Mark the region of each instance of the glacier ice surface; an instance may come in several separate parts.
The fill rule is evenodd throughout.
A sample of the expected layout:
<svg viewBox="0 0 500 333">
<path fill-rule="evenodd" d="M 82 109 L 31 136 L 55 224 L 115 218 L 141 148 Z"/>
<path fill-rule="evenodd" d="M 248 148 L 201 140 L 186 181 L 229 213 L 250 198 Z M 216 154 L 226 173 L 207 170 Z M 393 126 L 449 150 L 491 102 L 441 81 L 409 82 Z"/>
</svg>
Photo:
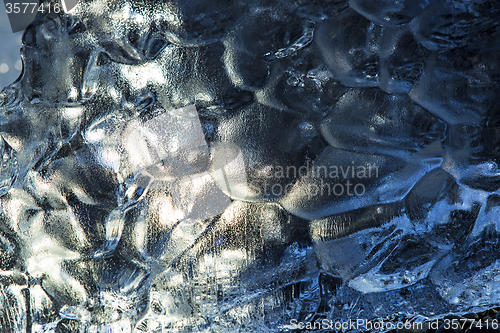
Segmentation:
<svg viewBox="0 0 500 333">
<path fill-rule="evenodd" d="M 279 332 L 296 330 L 298 322 L 345 321 L 350 319 L 424 322 L 452 314 L 460 316 L 497 307 L 500 300 L 500 224 L 499 37 L 500 6 L 493 0 L 400 1 L 330 0 L 255 1 L 237 0 L 196 1 L 80 0 L 72 12 L 40 12 L 24 33 L 21 54 L 24 69 L 17 80 L 0 91 L 0 327 L 3 332 L 135 332 Z"/>
</svg>

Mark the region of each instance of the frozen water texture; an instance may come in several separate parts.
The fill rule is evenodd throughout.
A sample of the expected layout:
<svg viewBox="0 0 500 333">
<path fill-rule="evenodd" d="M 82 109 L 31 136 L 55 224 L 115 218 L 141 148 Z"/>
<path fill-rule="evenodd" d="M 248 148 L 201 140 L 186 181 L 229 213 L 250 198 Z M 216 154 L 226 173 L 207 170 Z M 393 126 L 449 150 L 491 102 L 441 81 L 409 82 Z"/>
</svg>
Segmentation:
<svg viewBox="0 0 500 333">
<path fill-rule="evenodd" d="M 383 28 L 369 21 L 350 8 L 343 11 L 337 15 L 320 22 L 317 29 L 317 42 L 325 62 L 328 66 L 337 80 L 346 86 L 357 87 L 369 87 L 376 86 L 379 80 L 378 71 L 380 52 L 380 43 Z"/>
<path fill-rule="evenodd" d="M 387 94 L 375 88 L 360 90 L 354 89 L 342 96 L 329 114 L 325 117 L 320 126 L 321 132 L 330 145 L 339 148 L 373 154 L 375 153 L 403 157 L 408 157 L 415 153 L 435 143 L 437 144 L 445 138 L 446 125 L 443 121 L 431 115 L 428 111 L 412 102 L 407 95 L 397 94 Z"/>
<path fill-rule="evenodd" d="M 350 6 L 371 21 L 384 26 L 394 26 L 410 22 L 413 18 L 425 9 L 431 1 L 427 0 L 415 0 L 391 1 L 384 0 L 382 1 L 374 2 L 367 0 L 350 0 L 349 2 Z"/>
<path fill-rule="evenodd" d="M 233 0 L 195 1 L 80 0 L 71 13 L 40 12 L 24 33 L 21 52 L 22 73 L 0 92 L 0 330 L 10 332 L 278 332 L 294 329 L 293 321 L 376 319 L 423 322 L 452 313 L 460 315 L 498 306 L 500 289 L 500 212 L 499 47 L 499 3 L 491 0 L 403 1 L 328 0 L 258 1 Z"/>
</svg>

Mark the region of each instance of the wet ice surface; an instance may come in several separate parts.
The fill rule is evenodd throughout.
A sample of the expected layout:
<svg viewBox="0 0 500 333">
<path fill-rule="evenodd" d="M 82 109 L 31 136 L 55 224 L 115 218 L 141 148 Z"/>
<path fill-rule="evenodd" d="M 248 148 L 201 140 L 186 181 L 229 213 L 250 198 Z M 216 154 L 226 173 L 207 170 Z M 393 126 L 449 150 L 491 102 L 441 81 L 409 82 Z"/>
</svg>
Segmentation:
<svg viewBox="0 0 500 333">
<path fill-rule="evenodd" d="M 250 332 L 294 330 L 293 322 L 366 319 L 425 321 L 451 313 L 462 314 L 492 308 L 500 302 L 499 226 L 500 212 L 498 101 L 500 88 L 498 6 L 495 1 L 390 1 L 338 0 L 256 2 L 231 0 L 150 2 L 146 1 L 81 1 L 72 13 L 41 13 L 23 35 L 23 76 L 1 91 L 0 246 L 0 325 L 5 332 Z"/>
</svg>

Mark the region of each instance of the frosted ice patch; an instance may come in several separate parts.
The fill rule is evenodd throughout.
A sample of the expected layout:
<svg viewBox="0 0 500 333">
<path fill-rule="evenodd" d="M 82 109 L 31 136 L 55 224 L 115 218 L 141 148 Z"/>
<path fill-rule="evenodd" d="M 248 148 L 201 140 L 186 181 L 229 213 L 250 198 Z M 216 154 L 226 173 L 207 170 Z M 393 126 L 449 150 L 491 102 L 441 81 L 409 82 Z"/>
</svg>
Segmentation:
<svg viewBox="0 0 500 333">
<path fill-rule="evenodd" d="M 183 153 L 192 150 L 195 154 L 199 153 L 208 152 L 208 148 L 195 105 L 191 105 L 182 108 L 160 114 L 160 115 L 142 123 L 139 119 L 135 119 L 128 124 L 125 130 L 124 137 L 124 147 L 129 156 L 130 167 L 132 172 L 156 164 L 161 161 L 170 158 L 177 157 Z M 195 156 L 189 158 L 189 155 L 186 159 L 176 159 L 177 162 L 181 161 L 178 166 L 180 168 L 188 167 L 189 160 L 196 160 Z M 168 160 L 164 164 L 169 165 Z"/>
<path fill-rule="evenodd" d="M 207 171 L 199 174 L 191 175 L 181 178 L 170 190 L 172 197 L 174 206 L 180 209 L 184 212 L 186 217 L 193 219 L 198 219 L 202 220 L 214 217 L 224 212 L 231 202 L 229 198 L 217 185 L 217 184 Z"/>
<path fill-rule="evenodd" d="M 212 146 L 212 159 L 211 174 L 224 193 L 234 199 L 244 200 L 251 194 L 248 185 L 244 159 L 240 148 L 236 145 L 228 143 L 223 143 Z"/>
<path fill-rule="evenodd" d="M 161 112 L 158 116 L 146 121 L 136 118 L 127 121 L 119 115 L 109 115 L 94 122 L 84 134 L 85 140 L 92 148 L 100 164 L 126 177 L 135 174 L 139 171 L 163 161 L 166 173 L 175 176 L 197 173 L 208 169 L 208 146 L 206 142 L 196 108 L 193 104 L 176 110 Z"/>
</svg>

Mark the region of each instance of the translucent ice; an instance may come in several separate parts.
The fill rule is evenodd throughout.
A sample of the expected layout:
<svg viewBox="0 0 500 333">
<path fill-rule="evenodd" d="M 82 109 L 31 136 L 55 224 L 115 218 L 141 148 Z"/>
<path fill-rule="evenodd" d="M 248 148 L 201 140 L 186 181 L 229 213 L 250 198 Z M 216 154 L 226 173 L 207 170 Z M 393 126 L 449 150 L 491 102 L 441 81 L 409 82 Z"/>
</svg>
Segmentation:
<svg viewBox="0 0 500 333">
<path fill-rule="evenodd" d="M 395 324 L 405 321 L 429 325 L 429 320 L 466 316 L 478 319 L 496 316 L 499 299 L 500 157 L 498 1 L 438 1 L 293 0 L 259 1 L 233 0 L 199 1 L 80 0 L 71 12 L 39 12 L 23 36 L 21 77 L 0 92 L 0 331 L 9 333 L 114 332 L 281 332 L 301 330 L 302 322 L 336 332 L 335 323 L 369 319 Z"/>
<path fill-rule="evenodd" d="M 368 20 L 351 9 L 346 9 L 337 15 L 319 23 L 317 27 L 317 42 L 321 53 L 325 62 L 332 71 L 336 79 L 345 85 L 355 87 L 369 87 L 376 86 L 378 82 L 378 67 L 380 48 L 380 41 L 382 28 Z"/>
<path fill-rule="evenodd" d="M 410 22 L 413 18 L 425 9 L 431 1 L 427 0 L 408 0 L 393 2 L 395 1 L 379 1 L 375 2 L 367 0 L 350 0 L 349 3 L 350 7 L 357 11 L 368 19 L 378 24 L 383 25 L 392 26 Z"/>
<path fill-rule="evenodd" d="M 187 170 L 195 168 L 196 162 L 200 163 L 208 153 L 208 148 L 203 133 L 201 125 L 194 106 L 190 106 L 170 112 L 157 110 L 158 115 L 151 119 L 145 121 L 139 118 L 125 120 L 121 114 L 113 114 L 97 120 L 88 128 L 84 135 L 84 139 L 95 153 L 98 160 L 105 166 L 119 173 L 125 178 L 141 170 L 159 163 L 163 160 L 167 160 L 164 164 L 167 174 L 173 177 L 196 172 Z M 200 171 L 206 170 L 207 165 L 205 160 L 205 170 L 202 165 Z M 182 132 L 186 134 L 182 136 L 174 135 Z"/>
<path fill-rule="evenodd" d="M 496 80 L 498 73 L 497 51 L 475 53 L 474 57 L 469 57 L 469 50 L 465 49 L 435 54 L 428 59 L 423 73 L 409 94 L 412 99 L 435 115 L 451 124 L 465 124 L 481 122 L 494 106 L 498 97 L 498 87 Z"/>
<path fill-rule="evenodd" d="M 2 160 L 1 165 L 2 167 L 0 173 L 2 177 L 0 184 L 0 196 L 8 192 L 17 178 L 18 176 L 18 164 L 17 160 L 16 153 L 2 137 L 1 142 L 1 148 Z"/>
<path fill-rule="evenodd" d="M 286 193 L 290 183 L 299 177 L 297 171 L 302 165 L 304 159 L 296 152 L 301 150 L 296 146 L 289 145 L 284 139 L 299 134 L 300 129 L 297 124 L 293 124 L 293 118 L 288 117 L 287 113 L 261 104 L 256 102 L 240 110 L 239 114 L 229 119 L 221 120 L 218 131 L 219 135 L 218 143 L 226 147 L 230 145 L 235 145 L 240 148 L 228 150 L 235 158 L 229 158 L 230 154 L 226 153 L 226 168 L 231 168 L 236 182 L 244 187 L 239 191 L 240 195 L 233 193 L 231 198 L 255 201 L 269 201 L 281 197 Z M 221 160 L 217 153 L 217 146 L 215 146 L 215 161 Z M 238 157 L 239 149 L 242 155 Z"/>
<path fill-rule="evenodd" d="M 424 63 L 429 53 L 416 41 L 409 28 L 405 26 L 384 29 L 383 36 L 381 42 L 379 76 L 380 88 L 387 92 L 396 93 L 407 93 L 418 79 L 424 68 Z"/>
<path fill-rule="evenodd" d="M 426 110 L 412 102 L 407 95 L 393 94 L 387 94 L 375 88 L 360 90 L 356 89 L 350 91 L 341 97 L 336 105 L 323 121 L 320 126 L 321 132 L 330 145 L 339 148 L 373 154 L 385 154 L 403 157 L 408 156 L 434 143 L 444 140 L 446 128 L 446 124 L 426 111 Z"/>
<path fill-rule="evenodd" d="M 397 157 L 353 152 L 328 146 L 312 164 L 304 168 L 303 175 L 291 188 L 280 202 L 284 208 L 296 215 L 306 219 L 316 219 L 351 210 L 383 203 L 401 200 L 411 188 L 416 180 L 428 170 L 439 165 L 440 159 L 430 158 L 426 163 L 415 158 L 405 161 Z"/>
<path fill-rule="evenodd" d="M 412 29 L 417 39 L 425 47 L 431 50 L 445 50 L 457 48 L 472 44 L 498 31 L 498 18 L 500 14 L 500 10 L 497 2 L 487 0 L 474 2 L 460 1 L 454 3 L 454 1 L 436 1 L 426 7 L 424 11 L 415 17 L 411 24 Z"/>
</svg>

